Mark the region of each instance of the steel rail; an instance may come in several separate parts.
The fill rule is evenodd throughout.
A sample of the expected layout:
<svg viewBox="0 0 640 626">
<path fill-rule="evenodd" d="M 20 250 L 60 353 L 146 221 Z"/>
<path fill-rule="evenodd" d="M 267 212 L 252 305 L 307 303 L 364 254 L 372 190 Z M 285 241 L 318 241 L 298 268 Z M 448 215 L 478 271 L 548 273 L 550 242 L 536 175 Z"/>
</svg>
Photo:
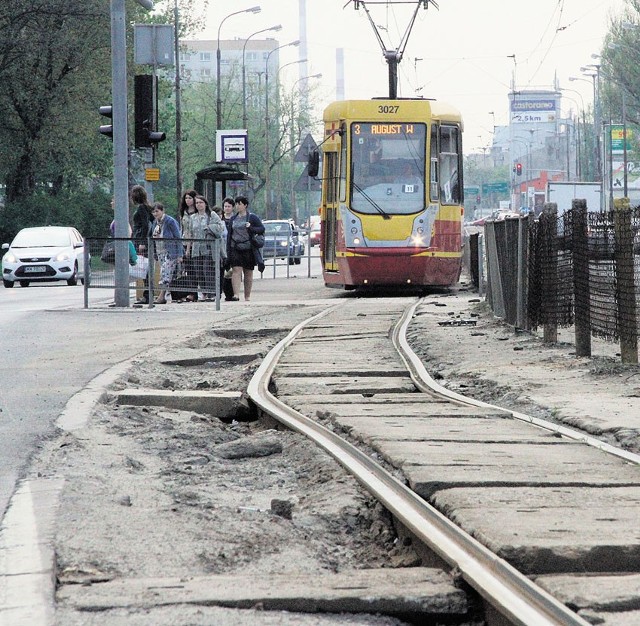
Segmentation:
<svg viewBox="0 0 640 626">
<path fill-rule="evenodd" d="M 508 413 L 515 419 L 533 424 L 537 426 L 598 449 L 605 452 L 636 464 L 640 464 L 640 455 L 614 446 L 576 430 L 539 418 L 461 395 L 438 384 L 429 374 L 421 361 L 408 344 L 406 337 L 406 331 L 420 301 L 417 301 L 413 306 L 408 308 L 399 323 L 394 329 L 393 334 L 394 343 L 409 370 L 412 379 L 417 388 L 424 392 L 435 393 L 465 405 L 503 411 Z"/>
<path fill-rule="evenodd" d="M 300 323 L 268 353 L 250 381 L 247 390 L 248 396 L 260 409 L 291 429 L 304 435 L 321 447 L 346 469 L 408 529 L 422 542 L 428 546 L 450 565 L 458 568 L 467 582 L 489 603 L 512 623 L 521 626 L 589 626 L 587 622 L 470 536 L 381 467 L 364 453 L 331 431 L 288 406 L 271 394 L 268 388 L 274 370 L 283 352 L 306 326 L 336 310 L 339 305 L 330 308 Z"/>
</svg>

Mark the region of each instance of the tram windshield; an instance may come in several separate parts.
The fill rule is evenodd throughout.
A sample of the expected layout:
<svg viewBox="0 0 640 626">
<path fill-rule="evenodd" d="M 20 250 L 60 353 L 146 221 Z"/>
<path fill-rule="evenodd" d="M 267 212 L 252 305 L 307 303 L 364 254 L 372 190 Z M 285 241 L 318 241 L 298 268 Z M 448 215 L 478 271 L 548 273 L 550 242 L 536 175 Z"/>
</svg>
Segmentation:
<svg viewBox="0 0 640 626">
<path fill-rule="evenodd" d="M 362 213 L 411 214 L 424 208 L 425 198 L 425 147 L 426 125 L 422 123 L 352 123 L 351 131 L 351 208 Z"/>
</svg>

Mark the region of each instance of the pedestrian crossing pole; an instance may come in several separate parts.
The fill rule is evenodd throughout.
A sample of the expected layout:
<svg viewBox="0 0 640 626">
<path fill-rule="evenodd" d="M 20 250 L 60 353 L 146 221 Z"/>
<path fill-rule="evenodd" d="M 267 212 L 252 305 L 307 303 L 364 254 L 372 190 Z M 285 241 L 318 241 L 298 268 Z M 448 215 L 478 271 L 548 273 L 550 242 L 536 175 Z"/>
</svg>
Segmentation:
<svg viewBox="0 0 640 626">
<path fill-rule="evenodd" d="M 128 164 L 127 88 L 126 29 L 125 0 L 111 0 L 110 8 L 111 26 L 112 92 L 113 122 L 114 211 L 115 227 L 115 237 L 121 239 L 116 248 L 114 303 L 116 307 L 129 307 L 129 282 L 128 249 L 126 240 L 129 236 L 128 225 L 129 221 Z M 153 2 L 149 0 L 136 0 L 139 4 L 148 10 L 153 9 Z"/>
</svg>

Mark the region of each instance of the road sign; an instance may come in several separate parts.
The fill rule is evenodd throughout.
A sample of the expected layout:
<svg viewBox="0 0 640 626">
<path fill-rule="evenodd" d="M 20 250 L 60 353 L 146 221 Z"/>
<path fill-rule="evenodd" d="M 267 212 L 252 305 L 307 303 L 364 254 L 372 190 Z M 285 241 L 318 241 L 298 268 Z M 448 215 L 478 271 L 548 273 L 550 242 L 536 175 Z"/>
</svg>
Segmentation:
<svg viewBox="0 0 640 626">
<path fill-rule="evenodd" d="M 145 170 L 145 180 L 151 182 L 155 181 L 159 181 L 160 177 L 160 169 L 158 168 L 148 168 L 146 169 Z"/>
<path fill-rule="evenodd" d="M 294 158 L 294 162 L 300 162 L 307 163 L 309 154 L 318 147 L 316 143 L 311 134 L 307 134 L 300 146 Z"/>
<path fill-rule="evenodd" d="M 491 193 L 507 193 L 509 189 L 509 185 L 508 182 L 494 182 L 490 183 L 482 183 L 482 194 L 485 195 Z"/>
<path fill-rule="evenodd" d="M 321 191 L 321 181 L 316 178 L 310 177 L 308 175 L 308 169 L 306 165 L 304 169 L 294 186 L 294 190 L 299 192 L 312 191 Z"/>
</svg>

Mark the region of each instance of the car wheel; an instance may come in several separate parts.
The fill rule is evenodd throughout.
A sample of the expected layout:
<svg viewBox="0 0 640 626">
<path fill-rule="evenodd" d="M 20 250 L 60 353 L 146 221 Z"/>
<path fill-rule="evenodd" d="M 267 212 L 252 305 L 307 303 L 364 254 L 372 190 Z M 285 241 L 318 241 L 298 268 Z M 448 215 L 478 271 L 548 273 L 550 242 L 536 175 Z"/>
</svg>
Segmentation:
<svg viewBox="0 0 640 626">
<path fill-rule="evenodd" d="M 73 286 L 77 285 L 78 280 L 77 276 L 78 272 L 78 269 L 77 262 L 74 266 L 74 271 L 72 276 L 68 279 L 67 278 L 67 283 L 69 286 Z"/>
<path fill-rule="evenodd" d="M 85 277 L 83 276 L 80 280 L 81 284 L 84 286 L 85 284 L 90 285 L 91 283 L 91 274 L 89 273 L 87 277 Z"/>
<path fill-rule="evenodd" d="M 5 279 L 3 279 L 3 283 L 5 288 L 12 288 L 14 287 L 14 283 L 13 281 L 9 281 Z"/>
<path fill-rule="evenodd" d="M 30 281 L 26 280 L 19 280 L 21 287 L 25 288 L 29 287 L 30 283 Z"/>
</svg>

